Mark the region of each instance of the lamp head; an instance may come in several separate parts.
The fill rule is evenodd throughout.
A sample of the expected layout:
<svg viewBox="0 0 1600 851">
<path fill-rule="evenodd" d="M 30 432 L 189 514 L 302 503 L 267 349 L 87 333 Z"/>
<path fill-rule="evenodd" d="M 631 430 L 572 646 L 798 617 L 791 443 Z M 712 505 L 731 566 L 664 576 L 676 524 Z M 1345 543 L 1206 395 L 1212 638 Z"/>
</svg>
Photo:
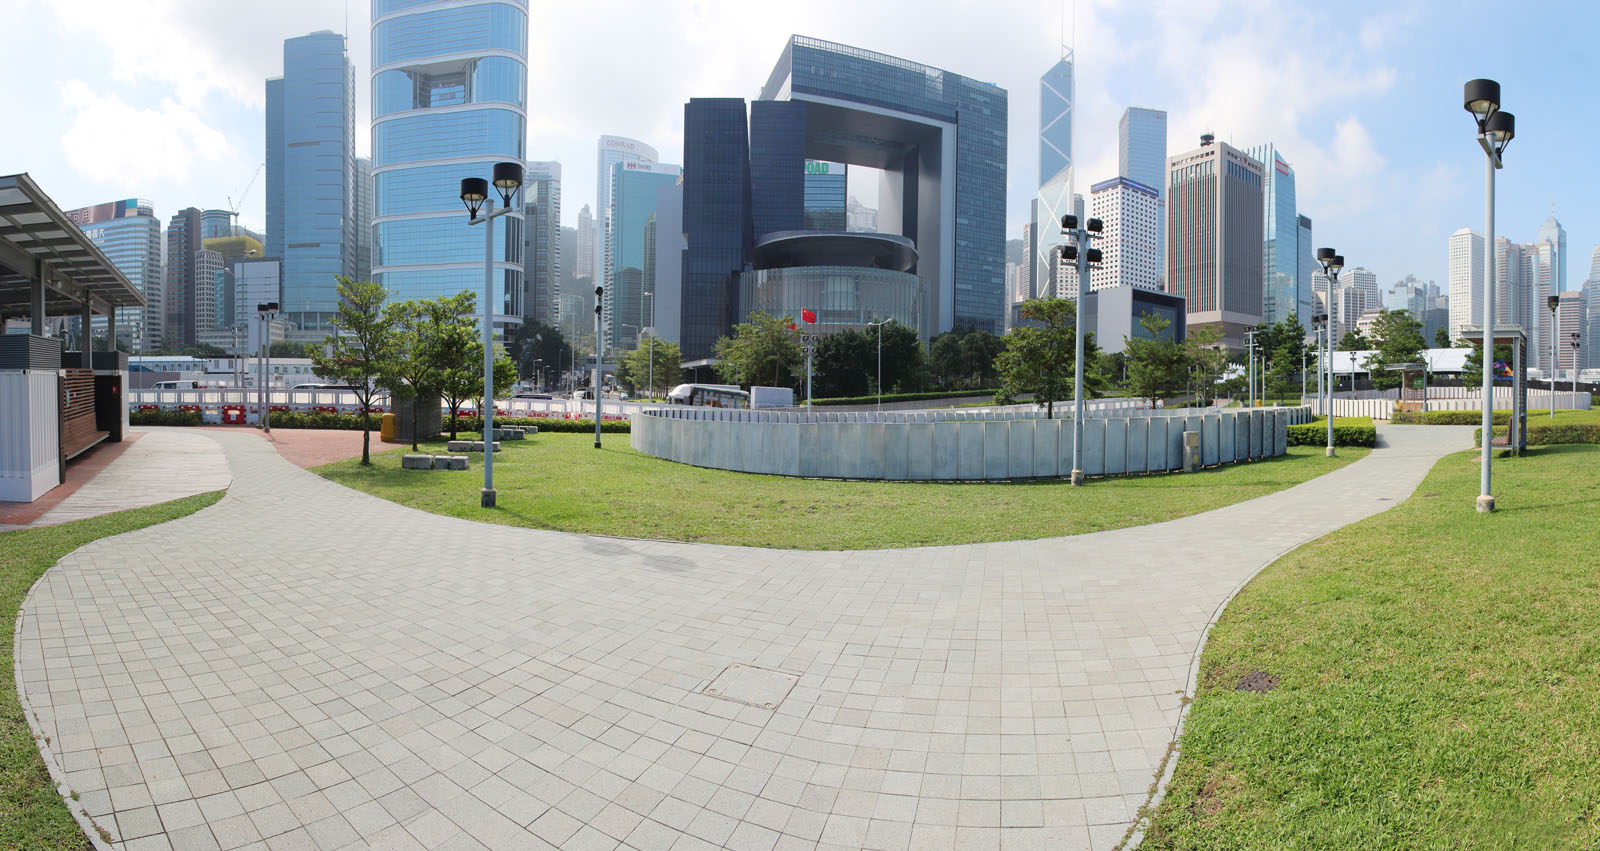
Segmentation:
<svg viewBox="0 0 1600 851">
<path fill-rule="evenodd" d="M 1076 245 L 1068 243 L 1061 246 L 1060 251 L 1061 256 L 1064 260 L 1071 261 L 1075 261 L 1078 256 L 1078 249 Z"/>
<path fill-rule="evenodd" d="M 498 189 L 506 206 L 510 206 L 511 198 L 522 185 L 524 176 L 524 170 L 522 164 L 515 162 L 502 162 L 494 164 L 492 172 L 494 186 Z"/>
<path fill-rule="evenodd" d="M 1551 311 L 1555 311 L 1557 308 L 1560 300 L 1558 295 L 1547 296 L 1547 305 Z"/>
<path fill-rule="evenodd" d="M 1101 249 L 1096 248 L 1089 248 L 1086 252 L 1087 261 L 1091 264 L 1097 264 L 1101 262 L 1103 257 Z"/>
<path fill-rule="evenodd" d="M 599 285 L 597 284 L 594 289 L 594 293 L 597 298 L 602 297 L 604 289 L 603 285 Z"/>
<path fill-rule="evenodd" d="M 1496 81 L 1485 79 L 1476 79 L 1465 83 L 1463 100 L 1465 109 L 1474 115 L 1481 125 L 1500 107 L 1500 86 Z"/>
<path fill-rule="evenodd" d="M 1345 266 L 1345 261 L 1343 255 L 1334 255 L 1327 264 L 1327 268 L 1331 273 L 1336 275 Z"/>
<path fill-rule="evenodd" d="M 460 181 L 460 197 L 469 211 L 470 216 L 474 221 L 478 211 L 488 196 L 488 182 L 481 178 L 465 178 Z"/>
<path fill-rule="evenodd" d="M 1078 217 L 1074 214 L 1065 214 L 1061 220 L 1061 225 L 1063 230 L 1075 230 L 1078 225 Z"/>
<path fill-rule="evenodd" d="M 1097 218 L 1089 218 L 1086 224 L 1086 228 L 1089 232 L 1096 233 L 1101 233 L 1103 230 L 1103 223 L 1101 219 Z"/>
<path fill-rule="evenodd" d="M 1497 111 L 1489 117 L 1485 125 L 1485 131 L 1498 154 L 1503 152 L 1515 135 L 1515 119 L 1513 113 L 1502 111 Z"/>
<path fill-rule="evenodd" d="M 1316 258 L 1319 263 L 1324 263 L 1332 258 L 1336 255 L 1336 249 L 1329 247 L 1325 247 L 1316 249 Z"/>
</svg>

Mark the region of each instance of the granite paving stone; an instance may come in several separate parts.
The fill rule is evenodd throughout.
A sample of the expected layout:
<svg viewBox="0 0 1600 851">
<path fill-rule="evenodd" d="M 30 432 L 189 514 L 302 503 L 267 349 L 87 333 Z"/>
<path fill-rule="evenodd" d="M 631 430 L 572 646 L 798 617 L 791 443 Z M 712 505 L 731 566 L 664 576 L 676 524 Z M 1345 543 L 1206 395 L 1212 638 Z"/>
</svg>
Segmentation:
<svg viewBox="0 0 1600 851">
<path fill-rule="evenodd" d="M 1129 831 L 1177 731 L 1193 661 L 1208 626 L 1237 586 L 1286 550 L 1404 500 L 1440 456 L 1471 446 L 1469 428 L 1382 426 L 1378 450 L 1343 469 L 1271 495 L 1167 523 L 1063 538 L 888 551 L 813 552 L 612 539 L 491 525 L 418 512 L 331 483 L 288 462 L 248 431 L 184 432 L 196 457 L 224 456 L 231 484 L 224 500 L 192 516 L 86 545 L 46 572 L 25 600 L 15 640 L 19 695 L 52 772 L 117 848 L 818 848 L 1113 848 Z M 759 705 L 706 692 L 733 665 L 750 674 Z M 761 671 L 794 678 L 785 694 Z"/>
</svg>

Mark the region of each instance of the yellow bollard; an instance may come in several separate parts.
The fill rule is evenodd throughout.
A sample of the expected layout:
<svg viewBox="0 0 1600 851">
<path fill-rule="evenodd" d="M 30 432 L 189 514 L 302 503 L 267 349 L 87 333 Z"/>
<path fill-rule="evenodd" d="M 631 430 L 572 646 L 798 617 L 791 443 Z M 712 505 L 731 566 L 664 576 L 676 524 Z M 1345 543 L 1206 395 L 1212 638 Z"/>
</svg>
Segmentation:
<svg viewBox="0 0 1600 851">
<path fill-rule="evenodd" d="M 383 413 L 380 428 L 380 441 L 392 443 L 397 441 L 397 422 L 395 414 L 391 413 Z"/>
</svg>

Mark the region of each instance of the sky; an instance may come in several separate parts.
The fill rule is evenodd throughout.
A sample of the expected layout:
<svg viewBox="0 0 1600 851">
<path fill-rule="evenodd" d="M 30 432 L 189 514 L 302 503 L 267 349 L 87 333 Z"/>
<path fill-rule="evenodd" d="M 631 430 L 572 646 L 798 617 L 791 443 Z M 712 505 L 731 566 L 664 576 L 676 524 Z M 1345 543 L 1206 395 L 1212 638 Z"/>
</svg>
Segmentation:
<svg viewBox="0 0 1600 851">
<path fill-rule="evenodd" d="M 1484 228 L 1484 159 L 1461 101 L 1462 83 L 1477 76 L 1497 79 L 1519 129 L 1498 175 L 1496 234 L 1529 243 L 1552 210 L 1569 234 L 1569 289 L 1581 287 L 1600 236 L 1600 172 L 1592 152 L 1600 121 L 1600 63 L 1593 48 L 1600 1 L 1546 0 L 1535 14 L 1511 14 L 1488 0 L 1349 2 L 1290 0 L 985 0 L 824 0 L 795 4 L 718 0 L 530 0 L 528 159 L 562 162 L 564 223 L 594 201 L 596 139 L 604 133 L 633 137 L 659 148 L 663 162 L 682 162 L 682 103 L 696 96 L 756 96 L 790 34 L 799 33 L 886 53 L 1000 85 L 1009 92 L 1008 237 L 1019 238 L 1037 182 L 1039 78 L 1071 43 L 1077 62 L 1074 152 L 1077 192 L 1117 173 L 1117 122 L 1127 105 L 1167 110 L 1169 155 L 1191 150 L 1205 131 L 1241 148 L 1272 141 L 1296 169 L 1300 212 L 1313 218 L 1315 241 L 1374 271 L 1383 287 L 1409 274 L 1447 286 L 1447 236 L 1459 227 Z M 253 176 L 264 159 L 264 79 L 282 73 L 282 39 L 324 29 L 351 34 L 350 53 L 357 72 L 357 153 L 369 150 L 370 10 L 366 0 L 279 0 L 242 4 L 200 0 L 0 0 L 0 55 L 10 78 L 31 80 L 7 90 L 8 132 L 0 138 L 0 173 L 30 172 L 64 209 L 131 197 L 150 198 L 163 220 L 182 207 L 238 207 L 242 223 L 262 230 L 265 176 Z"/>
</svg>

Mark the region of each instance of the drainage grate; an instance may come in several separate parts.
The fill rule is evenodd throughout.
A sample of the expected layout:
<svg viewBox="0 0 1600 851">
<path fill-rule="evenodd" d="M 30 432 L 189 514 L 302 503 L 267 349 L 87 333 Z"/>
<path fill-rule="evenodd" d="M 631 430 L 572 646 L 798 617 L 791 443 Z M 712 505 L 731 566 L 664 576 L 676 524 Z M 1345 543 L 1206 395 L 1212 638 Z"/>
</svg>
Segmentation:
<svg viewBox="0 0 1600 851">
<path fill-rule="evenodd" d="M 766 709 L 775 709 L 787 696 L 799 678 L 798 675 L 737 663 L 733 663 L 726 668 L 701 692 L 707 695 Z"/>
<path fill-rule="evenodd" d="M 1279 678 L 1260 671 L 1246 674 L 1236 686 L 1235 690 L 1255 692 L 1265 692 L 1275 689 L 1279 684 Z"/>
</svg>

